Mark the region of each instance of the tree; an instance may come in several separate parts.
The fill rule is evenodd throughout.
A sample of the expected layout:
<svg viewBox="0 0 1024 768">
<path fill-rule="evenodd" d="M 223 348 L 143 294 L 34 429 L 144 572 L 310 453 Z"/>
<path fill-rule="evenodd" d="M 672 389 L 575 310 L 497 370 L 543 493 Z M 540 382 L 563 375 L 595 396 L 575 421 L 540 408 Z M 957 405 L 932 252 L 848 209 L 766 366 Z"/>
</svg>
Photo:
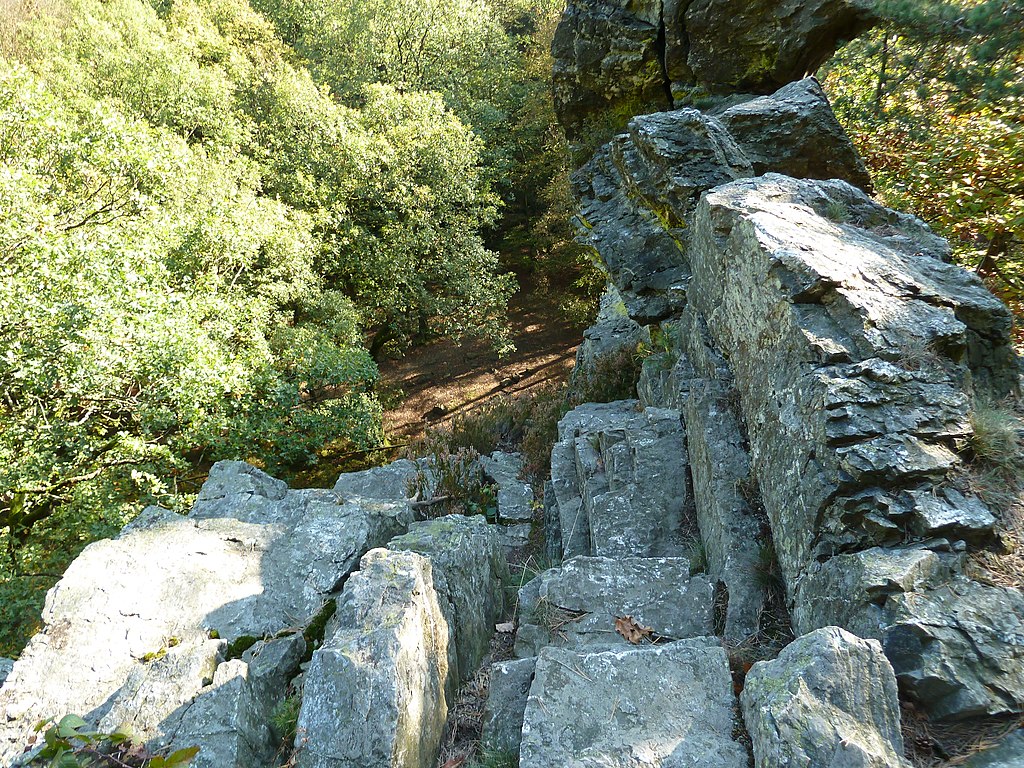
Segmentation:
<svg viewBox="0 0 1024 768">
<path fill-rule="evenodd" d="M 992 287 L 1021 312 L 1024 300 L 1024 142 L 1021 135 L 1024 109 L 1024 4 L 1017 0 L 981 0 L 956 2 L 888 0 L 877 5 L 884 22 L 874 31 L 844 48 L 829 66 L 825 82 L 840 120 L 844 123 L 873 173 L 878 191 L 887 204 L 916 212 L 951 240 L 957 259 L 989 279 Z"/>
</svg>

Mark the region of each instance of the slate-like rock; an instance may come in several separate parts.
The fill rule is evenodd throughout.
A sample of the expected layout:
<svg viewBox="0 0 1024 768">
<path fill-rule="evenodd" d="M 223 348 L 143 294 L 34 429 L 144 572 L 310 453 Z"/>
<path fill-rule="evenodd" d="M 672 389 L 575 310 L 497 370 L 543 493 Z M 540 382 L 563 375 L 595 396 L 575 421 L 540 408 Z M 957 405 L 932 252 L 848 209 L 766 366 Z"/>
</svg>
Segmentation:
<svg viewBox="0 0 1024 768">
<path fill-rule="evenodd" d="M 523 467 L 521 454 L 496 451 L 489 456 L 481 457 L 480 461 L 486 474 L 498 485 L 497 502 L 499 523 L 517 523 L 528 522 L 533 519 L 533 492 L 531 486 L 521 478 Z"/>
<path fill-rule="evenodd" d="M 800 637 L 784 649 L 775 660 L 756 663 L 747 674 L 741 699 L 747 729 L 750 734 L 757 768 L 802 768 L 806 766 L 830 766 L 834 768 L 893 768 L 910 765 L 904 759 L 896 678 L 878 642 L 863 640 L 841 629 L 831 626 Z"/>
<path fill-rule="evenodd" d="M 540 655 L 526 707 L 519 764 L 521 768 L 588 768 L 599 766 L 607 768 L 711 766 L 718 768 L 745 768 L 748 758 L 745 748 L 733 739 L 733 710 L 735 703 L 725 652 L 713 638 L 696 638 L 658 646 L 632 647 L 596 653 L 576 653 L 560 648 L 545 648 Z"/>
<path fill-rule="evenodd" d="M 872 189 L 870 176 L 850 140 L 836 118 L 820 85 L 814 78 L 809 77 L 784 86 L 771 95 L 758 98 L 727 108 L 716 115 L 753 166 L 753 175 L 775 172 L 798 178 L 827 179 L 840 178 L 868 192 Z"/>
<path fill-rule="evenodd" d="M 123 722 L 132 725 L 137 738 L 148 741 L 170 738 L 171 717 L 213 681 L 226 641 L 276 635 L 313 617 L 356 565 L 365 549 L 385 543 L 412 522 L 409 507 L 386 502 L 342 503 L 332 491 L 289 491 L 283 483 L 239 461 L 215 464 L 188 518 L 151 506 L 116 539 L 93 543 L 77 558 L 47 597 L 42 628 L 19 658 L 0 695 L 0 761 L 18 753 L 36 721 L 69 711 L 112 730 Z M 221 639 L 209 639 L 214 629 Z"/>
<path fill-rule="evenodd" d="M 688 44 L 686 61 L 695 81 L 712 93 L 731 92 L 769 93 L 814 71 L 833 54 L 839 43 L 852 39 L 870 26 L 872 4 L 865 0 L 700 0 L 694 0 L 685 7 L 685 27 Z"/>
<path fill-rule="evenodd" d="M 397 768 L 426 768 L 434 766 L 447 715 L 448 699 L 455 682 L 449 672 L 449 627 L 436 594 L 430 561 L 419 554 L 378 549 L 365 554 L 358 570 L 347 582 L 323 646 L 315 652 L 305 676 L 296 742 L 297 765 L 303 768 L 366 768 L 370 766 L 393 766 Z"/>
<path fill-rule="evenodd" d="M 780 564 L 791 593 L 811 564 L 841 551 L 902 542 L 910 510 L 884 499 L 908 487 L 927 492 L 941 483 L 960 460 L 947 447 L 952 439 L 969 434 L 966 378 L 980 391 L 1008 391 L 1015 365 L 1007 333 L 1008 312 L 975 277 L 947 262 L 948 246 L 916 219 L 883 208 L 842 181 L 808 181 L 768 174 L 760 178 L 733 182 L 707 194 L 698 208 L 694 229 L 694 279 L 688 292 L 694 309 L 702 313 L 715 343 L 730 364 L 750 438 L 752 463 L 773 529 Z M 963 529 L 978 535 L 973 508 Z M 962 526 L 952 523 L 944 535 L 956 537 Z"/>
<path fill-rule="evenodd" d="M 560 537 L 565 557 L 591 554 L 610 557 L 678 556 L 684 551 L 681 530 L 690 495 L 685 472 L 686 452 L 679 411 L 667 409 L 639 409 L 633 400 L 600 405 L 586 404 L 567 414 L 559 424 L 560 439 L 552 449 L 552 489 L 560 523 Z"/>
<path fill-rule="evenodd" d="M 499 527 L 488 524 L 482 516 L 450 515 L 412 524 L 407 533 L 392 540 L 388 546 L 390 550 L 416 552 L 429 558 L 432 565 L 432 582 L 452 634 L 449 646 L 455 651 L 451 675 L 456 679 L 467 679 L 473 675 L 487 651 L 494 627 L 503 609 L 503 585 L 508 579 L 508 568 L 503 549 Z"/>
<path fill-rule="evenodd" d="M 669 107 L 670 103 L 659 53 L 659 33 L 661 26 L 661 0 L 576 0 L 567 6 L 551 44 L 554 59 L 553 88 L 556 111 L 569 139 L 586 139 L 588 133 L 604 131 L 612 132 L 633 115 Z"/>
<path fill-rule="evenodd" d="M 0 658 L 0 687 L 2 687 L 14 666 L 14 660 L 5 658 Z"/>
<path fill-rule="evenodd" d="M 418 472 L 426 471 L 425 464 L 407 459 L 400 459 L 390 464 L 358 472 L 341 474 L 335 484 L 334 491 L 344 498 L 354 497 L 393 501 L 403 501 L 414 496 L 412 486 Z"/>
<path fill-rule="evenodd" d="M 934 590 L 895 595 L 886 606 L 895 619 L 885 632 L 884 647 L 901 684 L 934 718 L 955 719 L 979 715 L 1017 713 L 1024 711 L 1024 596 L 1018 590 L 984 585 L 961 578 Z"/>
<path fill-rule="evenodd" d="M 484 712 L 481 742 L 487 751 L 519 755 L 525 709 L 536 666 L 536 657 L 530 658 L 498 662 L 491 666 L 487 701 Z"/>
<path fill-rule="evenodd" d="M 218 665 L 211 685 L 204 688 L 199 696 L 175 713 L 165 727 L 169 735 L 152 745 L 168 752 L 199 745 L 200 751 L 191 764 L 195 768 L 249 768 L 272 763 L 280 746 L 271 726 L 271 717 L 274 709 L 284 698 L 289 680 L 297 671 L 305 649 L 305 643 L 301 634 L 297 633 L 280 639 L 257 643 L 240 658 Z"/>
<path fill-rule="evenodd" d="M 685 558 L 624 558 L 576 557 L 564 562 L 561 567 L 545 571 L 520 591 L 519 609 L 520 625 L 516 643 L 516 655 L 521 658 L 533 656 L 544 646 L 556 645 L 572 649 L 618 646 L 627 642 L 615 631 L 615 618 L 629 615 L 661 638 L 678 639 L 712 634 L 712 608 L 713 588 L 707 577 L 701 574 L 690 576 L 690 562 Z"/>
</svg>

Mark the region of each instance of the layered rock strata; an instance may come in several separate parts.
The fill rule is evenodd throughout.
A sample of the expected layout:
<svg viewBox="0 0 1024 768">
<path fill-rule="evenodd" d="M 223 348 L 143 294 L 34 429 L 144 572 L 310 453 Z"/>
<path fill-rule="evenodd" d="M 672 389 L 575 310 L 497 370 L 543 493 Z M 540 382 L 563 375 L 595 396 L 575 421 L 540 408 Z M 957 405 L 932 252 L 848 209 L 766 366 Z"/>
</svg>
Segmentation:
<svg viewBox="0 0 1024 768">
<path fill-rule="evenodd" d="M 881 642 L 904 691 L 937 718 L 1018 713 L 1024 709 L 1019 591 L 972 581 L 964 574 L 970 552 L 996 545 L 996 517 L 964 483 L 962 448 L 972 440 L 971 411 L 981 404 L 1019 393 L 1020 368 L 1010 345 L 1011 315 L 975 277 L 950 263 L 949 246 L 915 218 L 886 209 L 869 199 L 870 179 L 814 79 L 798 79 L 829 55 L 835 43 L 871 22 L 864 4 L 824 2 L 733 6 L 727 2 L 639 4 L 571 2 L 556 41 L 556 98 L 567 133 L 582 147 L 594 126 L 615 124 L 617 136 L 576 156 L 587 161 L 572 177 L 580 206 L 580 237 L 603 263 L 626 318 L 652 338 L 639 390 L 644 407 L 679 409 L 688 445 L 673 465 L 691 481 L 695 518 L 712 579 L 727 597 L 727 634 L 734 639 L 756 636 L 765 596 L 755 584 L 765 552 L 775 553 L 797 634 L 836 624 Z M 552 461 L 553 513 L 584 522 L 560 533 L 566 554 L 584 552 L 590 509 L 565 494 L 564 477 L 575 483 L 565 434 Z M 656 89 L 654 59 L 662 61 L 661 92 Z M 624 494 L 618 503 L 639 510 Z"/>
</svg>

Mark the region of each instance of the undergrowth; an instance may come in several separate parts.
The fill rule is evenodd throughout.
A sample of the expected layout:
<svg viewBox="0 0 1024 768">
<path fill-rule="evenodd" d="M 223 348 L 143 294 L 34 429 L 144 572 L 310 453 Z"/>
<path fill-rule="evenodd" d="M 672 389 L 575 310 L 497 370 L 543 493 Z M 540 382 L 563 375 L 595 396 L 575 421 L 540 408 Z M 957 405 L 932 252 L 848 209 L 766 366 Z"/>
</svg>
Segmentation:
<svg viewBox="0 0 1024 768">
<path fill-rule="evenodd" d="M 966 468 L 962 479 L 968 488 L 987 504 L 998 520 L 998 529 L 1003 546 L 1001 551 L 982 551 L 972 554 L 970 576 L 1000 586 L 1024 588 L 1024 439 L 1024 422 L 1021 417 L 1020 404 L 981 402 L 976 403 L 971 415 L 972 433 L 965 445 Z"/>
</svg>

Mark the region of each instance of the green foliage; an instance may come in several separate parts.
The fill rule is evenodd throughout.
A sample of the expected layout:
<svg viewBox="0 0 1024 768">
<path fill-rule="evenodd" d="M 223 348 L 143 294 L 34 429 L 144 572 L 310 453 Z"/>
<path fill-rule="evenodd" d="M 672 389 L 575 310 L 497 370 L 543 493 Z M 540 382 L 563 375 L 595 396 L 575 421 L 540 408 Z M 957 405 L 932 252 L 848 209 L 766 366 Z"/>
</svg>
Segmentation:
<svg viewBox="0 0 1024 768">
<path fill-rule="evenodd" d="M 38 734 L 42 733 L 42 743 L 31 748 L 27 753 L 15 761 L 14 766 L 35 766 L 53 768 L 96 768 L 103 766 L 122 768 L 181 768 L 190 764 L 201 749 L 197 746 L 178 750 L 166 756 L 151 754 L 141 746 L 132 744 L 130 736 L 124 732 L 104 733 L 91 730 L 86 722 L 76 715 L 68 714 L 59 721 L 43 721 L 36 725 L 33 746 L 38 740 Z"/>
<path fill-rule="evenodd" d="M 497 497 L 496 488 L 487 478 L 480 463 L 480 454 L 472 448 L 457 448 L 453 450 L 447 440 L 427 437 L 421 444 L 426 465 L 420 468 L 410 483 L 410 495 L 421 503 L 427 517 L 438 517 L 449 514 L 484 515 L 490 521 L 495 521 L 497 516 Z"/>
<path fill-rule="evenodd" d="M 875 5 L 883 20 L 879 28 L 846 46 L 828 66 L 825 84 L 837 113 L 871 170 L 878 194 L 886 204 L 918 214 L 950 240 L 959 263 L 976 269 L 1004 299 L 1020 312 L 1024 298 L 1024 142 L 1021 137 L 1024 96 L 1024 5 L 1018 0 L 886 0 Z"/>
<path fill-rule="evenodd" d="M 0 24 L 0 213 L 0 460 L 0 654 L 16 654 L 35 626 L 43 592 L 87 542 L 114 532 L 149 502 L 184 511 L 210 460 L 240 457 L 285 474 L 315 464 L 322 450 L 367 450 L 383 443 L 375 355 L 433 334 L 478 334 L 505 345 L 504 306 L 515 284 L 484 245 L 483 230 L 497 220 L 498 199 L 491 189 L 521 161 L 486 144 L 509 115 L 494 105 L 518 105 L 521 91 L 490 95 L 493 75 L 524 50 L 510 24 L 554 3 L 508 2 L 496 16 L 493 6 L 466 1 L 462 16 L 437 5 L 415 79 L 359 75 L 377 60 L 304 37 L 339 32 L 316 14 L 350 12 L 386 37 L 395 18 L 383 4 L 272 5 L 270 22 L 243 0 L 51 0 L 12 6 Z M 406 21 L 421 25 L 429 6 L 411 2 Z M 379 47 L 393 72 L 385 38 L 355 40 Z M 287 31 L 281 20 L 294 11 L 302 29 Z"/>
</svg>

